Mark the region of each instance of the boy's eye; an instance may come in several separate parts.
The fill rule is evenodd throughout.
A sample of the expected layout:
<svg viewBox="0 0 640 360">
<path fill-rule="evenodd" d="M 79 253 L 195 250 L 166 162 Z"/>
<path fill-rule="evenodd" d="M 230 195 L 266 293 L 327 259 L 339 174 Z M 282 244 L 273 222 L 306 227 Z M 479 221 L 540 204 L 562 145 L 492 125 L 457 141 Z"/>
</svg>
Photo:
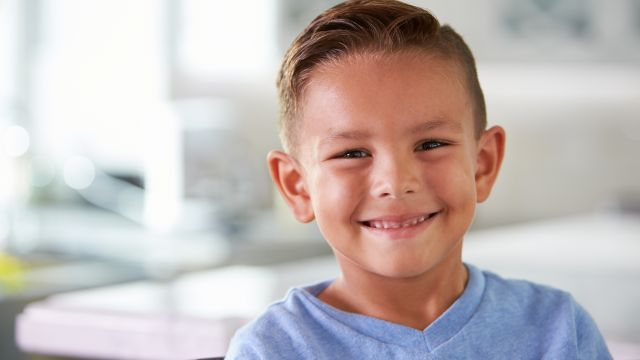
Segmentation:
<svg viewBox="0 0 640 360">
<path fill-rule="evenodd" d="M 370 155 L 366 152 L 362 150 L 348 150 L 337 155 L 336 157 L 339 158 L 363 158 L 368 156 Z"/>
<path fill-rule="evenodd" d="M 427 151 L 435 149 L 447 145 L 444 142 L 435 140 L 429 140 L 431 141 L 426 141 L 421 143 L 416 149 L 418 151 Z"/>
</svg>

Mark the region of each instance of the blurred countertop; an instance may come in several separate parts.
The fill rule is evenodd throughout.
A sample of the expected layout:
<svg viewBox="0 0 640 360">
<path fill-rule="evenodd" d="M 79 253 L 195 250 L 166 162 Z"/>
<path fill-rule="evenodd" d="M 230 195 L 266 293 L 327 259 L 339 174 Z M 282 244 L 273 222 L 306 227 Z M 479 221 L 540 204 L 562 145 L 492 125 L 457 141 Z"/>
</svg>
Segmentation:
<svg viewBox="0 0 640 360">
<path fill-rule="evenodd" d="M 278 215 L 271 213 L 256 214 L 247 223 L 231 232 L 209 230 L 189 231 L 155 232 L 121 216 L 89 205 L 73 204 L 49 206 L 28 206 L 11 212 L 11 236 L 8 243 L 1 243 L 12 262 L 17 263 L 19 273 L 13 274 L 10 282 L 17 285 L 9 287 L 3 286 L 3 273 L 0 276 L 0 358 L 21 358 L 14 342 L 14 319 L 29 302 L 41 300 L 51 295 L 110 286 L 132 286 L 145 281 L 156 285 L 144 286 L 124 297 L 124 303 L 140 304 L 138 310 L 150 306 L 144 299 L 155 299 L 157 291 L 167 283 L 188 273 L 242 264 L 254 266 L 262 266 L 330 254 L 330 249 L 313 228 L 290 228 L 291 224 L 273 219 Z M 109 304 L 117 304 L 119 296 L 104 296 Z"/>
<path fill-rule="evenodd" d="M 233 229 L 209 229 L 185 231 L 178 230 L 161 232 L 148 229 L 119 215 L 87 205 L 58 205 L 54 206 L 31 206 L 14 212 L 13 235 L 8 246 L 14 253 L 28 257 L 36 256 L 69 259 L 84 259 L 109 261 L 137 266 L 149 272 L 150 276 L 158 275 L 163 277 L 186 272 L 234 264 L 262 265 L 309 257 L 329 254 L 330 250 L 314 226 L 291 225 L 278 219 L 278 215 L 267 211 L 255 214 L 243 223 L 235 225 Z"/>
<path fill-rule="evenodd" d="M 58 295 L 29 305 L 17 320 L 17 340 L 23 349 L 30 352 L 73 356 L 139 359 L 184 358 L 223 355 L 230 337 L 239 326 L 257 315 L 271 302 L 282 297 L 289 287 L 335 277 L 339 271 L 331 256 L 260 266 L 229 266 L 181 275 L 170 281 L 144 281 Z M 640 271 L 640 217 L 611 213 L 594 214 L 473 231 L 466 238 L 464 260 L 485 269 L 494 271 L 505 277 L 522 278 L 559 287 L 570 292 L 594 317 L 617 359 L 640 357 Z"/>
</svg>

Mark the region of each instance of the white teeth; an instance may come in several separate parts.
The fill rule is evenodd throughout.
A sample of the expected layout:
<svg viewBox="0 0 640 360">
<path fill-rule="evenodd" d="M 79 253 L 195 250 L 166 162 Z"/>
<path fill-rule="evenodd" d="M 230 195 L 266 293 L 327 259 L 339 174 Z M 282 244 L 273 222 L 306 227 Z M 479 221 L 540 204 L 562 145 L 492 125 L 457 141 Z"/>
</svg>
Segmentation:
<svg viewBox="0 0 640 360">
<path fill-rule="evenodd" d="M 378 221 L 376 220 L 368 222 L 369 226 L 378 229 L 392 229 L 403 228 L 407 227 L 414 226 L 430 218 L 430 216 L 421 216 L 402 223 L 386 221 Z"/>
</svg>

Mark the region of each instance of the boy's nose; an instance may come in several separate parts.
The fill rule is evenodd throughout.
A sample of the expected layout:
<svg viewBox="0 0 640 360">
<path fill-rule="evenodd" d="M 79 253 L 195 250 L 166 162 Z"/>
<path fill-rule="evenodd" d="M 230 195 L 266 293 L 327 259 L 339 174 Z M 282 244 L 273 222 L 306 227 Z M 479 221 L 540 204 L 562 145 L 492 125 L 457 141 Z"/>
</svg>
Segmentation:
<svg viewBox="0 0 640 360">
<path fill-rule="evenodd" d="M 407 195 L 418 192 L 421 188 L 421 184 L 418 164 L 412 159 L 406 159 L 392 158 L 384 161 L 380 160 L 374 172 L 374 177 L 371 189 L 373 197 L 401 198 Z"/>
</svg>

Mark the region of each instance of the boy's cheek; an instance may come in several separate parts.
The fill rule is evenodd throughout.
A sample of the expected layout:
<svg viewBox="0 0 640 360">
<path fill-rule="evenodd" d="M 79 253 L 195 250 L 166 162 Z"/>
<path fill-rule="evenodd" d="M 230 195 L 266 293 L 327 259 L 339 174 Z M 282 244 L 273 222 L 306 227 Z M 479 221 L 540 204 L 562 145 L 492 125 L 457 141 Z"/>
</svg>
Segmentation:
<svg viewBox="0 0 640 360">
<path fill-rule="evenodd" d="M 351 178 L 336 179 L 328 178 L 320 179 L 316 187 L 318 196 L 319 199 L 323 199 L 325 203 L 341 204 L 339 203 L 353 197 L 357 194 L 361 193 L 362 189 L 359 188 L 364 186 L 363 182 L 358 182 Z M 347 205 L 343 203 L 340 205 Z"/>
<path fill-rule="evenodd" d="M 431 170 L 424 174 L 424 182 L 426 189 L 437 197 L 453 205 L 461 206 L 470 202 L 475 202 L 475 178 L 471 168 L 454 166 L 442 166 L 429 169 Z"/>
<path fill-rule="evenodd" d="M 314 190 L 312 195 L 312 199 L 318 208 L 320 206 L 327 211 L 327 209 L 335 212 L 341 209 L 349 207 L 349 203 L 362 194 L 366 187 L 365 180 L 355 176 L 343 176 L 339 177 L 333 176 L 318 177 L 314 183 Z"/>
</svg>

